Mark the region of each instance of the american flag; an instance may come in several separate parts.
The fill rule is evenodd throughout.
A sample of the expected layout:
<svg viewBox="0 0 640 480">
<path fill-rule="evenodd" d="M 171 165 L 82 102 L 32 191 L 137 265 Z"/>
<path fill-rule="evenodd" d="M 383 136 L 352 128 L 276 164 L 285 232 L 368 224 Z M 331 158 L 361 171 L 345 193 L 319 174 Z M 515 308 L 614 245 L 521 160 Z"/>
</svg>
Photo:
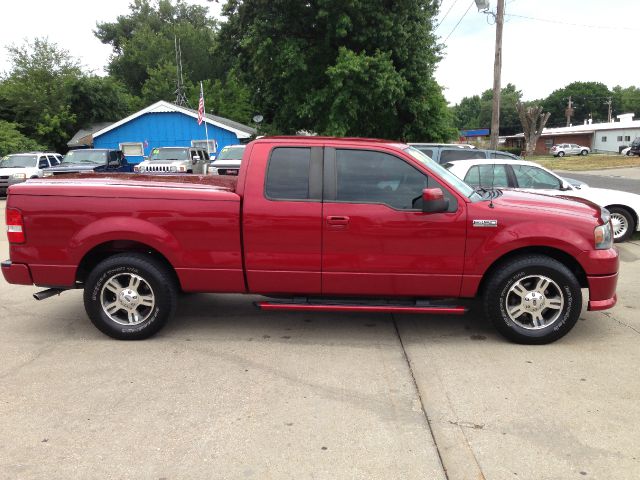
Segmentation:
<svg viewBox="0 0 640 480">
<path fill-rule="evenodd" d="M 198 109 L 198 125 L 202 124 L 204 117 L 204 101 L 202 83 L 201 85 L 201 89 L 199 102 Z"/>
</svg>

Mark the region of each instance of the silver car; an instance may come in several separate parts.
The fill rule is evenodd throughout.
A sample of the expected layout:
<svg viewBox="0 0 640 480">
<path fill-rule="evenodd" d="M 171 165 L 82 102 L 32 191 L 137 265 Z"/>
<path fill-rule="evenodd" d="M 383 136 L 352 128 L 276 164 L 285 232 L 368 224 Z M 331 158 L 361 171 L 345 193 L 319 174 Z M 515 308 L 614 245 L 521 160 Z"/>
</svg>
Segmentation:
<svg viewBox="0 0 640 480">
<path fill-rule="evenodd" d="M 566 155 L 582 155 L 584 156 L 590 154 L 590 148 L 588 147 L 578 145 L 576 144 L 565 143 L 561 144 L 555 145 L 549 150 L 551 154 L 556 157 L 562 157 Z"/>
<path fill-rule="evenodd" d="M 204 149 L 193 147 L 160 147 L 153 149 L 149 158 L 134 167 L 134 172 L 155 174 L 156 173 L 183 173 L 206 174 L 206 165 L 210 162 L 208 154 Z"/>
<path fill-rule="evenodd" d="M 245 149 L 246 145 L 232 145 L 222 148 L 215 160 L 210 163 L 210 173 L 214 175 L 238 175 L 241 162 Z"/>
</svg>

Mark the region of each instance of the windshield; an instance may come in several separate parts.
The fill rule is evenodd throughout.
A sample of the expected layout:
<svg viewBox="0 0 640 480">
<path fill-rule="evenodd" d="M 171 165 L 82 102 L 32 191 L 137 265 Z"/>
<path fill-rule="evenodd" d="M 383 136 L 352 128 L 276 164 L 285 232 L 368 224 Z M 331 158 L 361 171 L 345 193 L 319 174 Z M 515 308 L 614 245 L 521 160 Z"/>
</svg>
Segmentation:
<svg viewBox="0 0 640 480">
<path fill-rule="evenodd" d="M 103 150 L 72 150 L 67 153 L 63 159 L 62 164 L 77 164 L 81 163 L 104 164 L 106 163 L 107 155 L 107 151 Z"/>
<path fill-rule="evenodd" d="M 434 161 L 424 153 L 412 147 L 408 147 L 404 151 L 408 153 L 417 160 L 440 177 L 461 194 L 473 200 L 480 200 L 482 197 L 470 186 L 456 176 Z"/>
<path fill-rule="evenodd" d="M 37 155 L 10 155 L 0 160 L 0 168 L 21 168 L 34 167 L 36 163 L 37 159 Z"/>
<path fill-rule="evenodd" d="M 245 148 L 244 146 L 235 146 L 233 147 L 226 147 L 222 149 L 216 158 L 216 160 L 241 160 L 244 152 Z"/>
<path fill-rule="evenodd" d="M 152 150 L 149 160 L 153 161 L 160 160 L 189 160 L 189 153 L 188 148 L 156 148 Z"/>
</svg>

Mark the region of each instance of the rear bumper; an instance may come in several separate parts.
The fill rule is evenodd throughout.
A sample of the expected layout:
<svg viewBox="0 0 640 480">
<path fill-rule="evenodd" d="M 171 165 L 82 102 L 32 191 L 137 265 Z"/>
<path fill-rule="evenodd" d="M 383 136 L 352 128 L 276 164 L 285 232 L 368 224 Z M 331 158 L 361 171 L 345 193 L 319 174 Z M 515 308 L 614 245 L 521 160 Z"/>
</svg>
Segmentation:
<svg viewBox="0 0 640 480">
<path fill-rule="evenodd" d="M 13 284 L 28 285 L 32 285 L 33 283 L 30 270 L 26 264 L 17 264 L 8 260 L 2 262 L 1 265 L 2 274 L 7 282 Z"/>
</svg>

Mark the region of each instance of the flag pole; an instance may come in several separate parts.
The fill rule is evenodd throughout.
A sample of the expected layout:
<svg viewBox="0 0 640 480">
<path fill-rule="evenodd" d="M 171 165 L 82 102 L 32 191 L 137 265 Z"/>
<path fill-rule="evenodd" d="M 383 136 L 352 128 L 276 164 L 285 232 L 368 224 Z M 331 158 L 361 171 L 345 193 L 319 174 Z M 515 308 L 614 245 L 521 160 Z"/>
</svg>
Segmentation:
<svg viewBox="0 0 640 480">
<path fill-rule="evenodd" d="M 201 97 L 203 100 L 203 113 L 205 128 L 206 139 L 207 145 L 207 152 L 210 156 L 210 148 L 206 118 L 206 109 L 204 104 L 203 85 L 202 81 L 200 82 L 201 90 Z"/>
</svg>

